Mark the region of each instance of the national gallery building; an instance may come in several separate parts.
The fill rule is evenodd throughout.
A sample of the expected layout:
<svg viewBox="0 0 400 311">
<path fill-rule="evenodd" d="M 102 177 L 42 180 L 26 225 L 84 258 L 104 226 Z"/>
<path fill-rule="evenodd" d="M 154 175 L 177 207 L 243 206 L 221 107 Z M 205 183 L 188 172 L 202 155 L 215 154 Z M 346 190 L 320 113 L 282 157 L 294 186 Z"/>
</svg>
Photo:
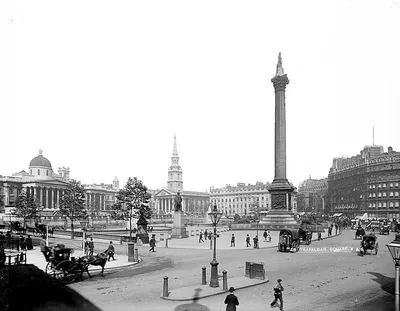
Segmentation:
<svg viewBox="0 0 400 311">
<path fill-rule="evenodd" d="M 6 214 L 10 212 L 17 198 L 23 190 L 28 194 L 33 195 L 43 210 L 42 215 L 49 216 L 53 216 L 55 211 L 59 208 L 60 199 L 70 179 L 70 169 L 65 167 L 58 167 L 58 174 L 53 171 L 51 163 L 47 158 L 43 156 L 42 150 L 40 150 L 38 155 L 30 161 L 28 172 L 23 170 L 10 176 L 0 176 L 0 199 L 5 209 Z M 111 209 L 111 207 L 116 201 L 116 195 L 119 190 L 119 183 L 116 177 L 111 185 L 103 184 L 84 185 L 86 192 L 86 203 L 89 210 L 100 215 L 104 212 Z"/>
</svg>

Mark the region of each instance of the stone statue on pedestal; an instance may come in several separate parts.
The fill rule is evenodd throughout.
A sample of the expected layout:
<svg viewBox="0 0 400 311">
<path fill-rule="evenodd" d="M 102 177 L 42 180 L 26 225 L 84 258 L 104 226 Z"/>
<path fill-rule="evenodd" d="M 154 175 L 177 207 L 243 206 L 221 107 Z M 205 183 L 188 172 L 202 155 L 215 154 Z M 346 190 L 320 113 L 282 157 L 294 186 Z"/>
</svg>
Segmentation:
<svg viewBox="0 0 400 311">
<path fill-rule="evenodd" d="M 284 75 L 284 71 L 282 65 L 282 60 L 281 53 L 280 51 L 278 58 L 278 63 L 276 69 L 276 76 L 280 76 Z"/>
<path fill-rule="evenodd" d="M 177 196 L 175 198 L 174 207 L 175 211 L 182 211 L 182 198 L 179 191 L 178 190 Z"/>
</svg>

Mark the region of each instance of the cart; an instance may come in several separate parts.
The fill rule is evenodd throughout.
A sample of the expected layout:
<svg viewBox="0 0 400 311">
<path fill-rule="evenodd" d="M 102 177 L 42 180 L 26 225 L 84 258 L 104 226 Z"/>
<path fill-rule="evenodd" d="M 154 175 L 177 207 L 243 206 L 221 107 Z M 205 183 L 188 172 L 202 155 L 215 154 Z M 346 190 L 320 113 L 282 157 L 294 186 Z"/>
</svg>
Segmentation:
<svg viewBox="0 0 400 311">
<path fill-rule="evenodd" d="M 379 245 L 377 241 L 377 237 L 374 234 L 370 233 L 372 234 L 364 235 L 360 245 L 360 254 L 363 255 L 367 254 L 367 251 L 370 250 L 371 254 L 377 255 L 378 253 Z"/>
<path fill-rule="evenodd" d="M 362 239 L 365 234 L 365 230 L 361 227 L 358 227 L 355 233 L 355 239 Z"/>
<path fill-rule="evenodd" d="M 290 229 L 283 229 L 282 231 L 281 229 L 279 236 L 278 251 L 280 252 L 284 252 L 289 251 L 294 252 L 299 251 L 300 245 L 300 238 L 298 230 Z"/>
<path fill-rule="evenodd" d="M 48 251 L 45 256 L 47 263 L 45 270 L 46 273 L 65 284 L 70 284 L 78 279 L 82 280 L 83 278 L 82 274 L 88 270 L 88 264 L 80 260 L 71 259 L 70 256 L 73 252 L 73 249 L 69 248 L 65 248 L 61 246 L 56 246 Z"/>
</svg>

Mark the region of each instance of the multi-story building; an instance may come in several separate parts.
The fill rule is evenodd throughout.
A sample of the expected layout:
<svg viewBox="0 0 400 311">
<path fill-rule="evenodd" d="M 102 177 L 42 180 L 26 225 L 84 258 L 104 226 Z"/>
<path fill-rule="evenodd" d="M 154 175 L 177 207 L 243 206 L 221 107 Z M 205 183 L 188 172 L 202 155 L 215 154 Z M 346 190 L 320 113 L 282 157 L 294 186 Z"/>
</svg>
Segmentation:
<svg viewBox="0 0 400 311">
<path fill-rule="evenodd" d="M 239 183 L 236 186 L 228 185 L 222 188 L 218 188 L 210 187 L 210 199 L 212 205 L 217 205 L 218 210 L 228 216 L 237 214 L 241 216 L 247 215 L 257 210 L 260 211 L 265 211 L 270 209 L 270 196 L 268 191 L 269 183 L 257 182 L 255 185 Z"/>
<path fill-rule="evenodd" d="M 311 177 L 308 179 L 303 181 L 299 184 L 297 196 L 297 212 L 314 212 L 320 214 L 326 214 L 329 212 L 328 201 L 328 178 L 318 179 L 311 179 Z"/>
<path fill-rule="evenodd" d="M 331 213 L 344 213 L 350 216 L 362 215 L 368 213 L 368 218 L 395 218 L 400 219 L 400 152 L 395 152 L 392 147 L 388 147 L 388 152 L 383 153 L 383 146 L 367 146 L 356 156 L 349 158 L 334 158 L 328 177 L 328 194 Z"/>
<path fill-rule="evenodd" d="M 205 216 L 209 207 L 210 201 L 210 196 L 207 192 L 189 191 L 183 189 L 183 172 L 181 167 L 179 164 L 179 158 L 177 150 L 176 137 L 174 137 L 173 154 L 171 158 L 171 165 L 168 170 L 167 188 L 163 188 L 157 192 L 153 194 L 152 200 L 149 205 L 153 206 L 157 213 L 161 215 L 166 214 L 171 214 L 174 210 L 174 201 L 177 194 L 179 192 L 182 198 L 182 209 L 187 215 L 196 216 Z"/>
<path fill-rule="evenodd" d="M 13 208 L 16 198 L 20 195 L 23 190 L 27 193 L 34 196 L 39 205 L 43 210 L 42 214 L 50 216 L 59 208 L 60 199 L 70 180 L 70 169 L 65 167 L 58 168 L 58 174 L 53 171 L 51 163 L 43 154 L 41 149 L 39 154 L 30 161 L 28 172 L 23 170 L 10 176 L 4 176 L 0 177 L 0 199 L 7 213 Z M 115 179 L 113 185 L 84 185 L 86 190 L 86 203 L 89 210 L 98 211 L 106 211 L 116 201 L 115 196 L 118 190 L 118 180 Z"/>
</svg>

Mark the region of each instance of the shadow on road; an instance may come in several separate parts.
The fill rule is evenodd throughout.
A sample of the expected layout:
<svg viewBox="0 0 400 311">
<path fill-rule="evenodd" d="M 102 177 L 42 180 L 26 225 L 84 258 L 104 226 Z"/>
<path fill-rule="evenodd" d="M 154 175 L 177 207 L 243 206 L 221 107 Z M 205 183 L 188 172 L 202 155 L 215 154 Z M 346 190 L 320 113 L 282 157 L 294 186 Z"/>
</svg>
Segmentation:
<svg viewBox="0 0 400 311">
<path fill-rule="evenodd" d="M 380 273 L 374 272 L 368 272 L 368 274 L 370 274 L 374 276 L 375 278 L 372 280 L 374 281 L 381 285 L 381 288 L 388 293 L 394 295 L 395 289 L 395 279 L 390 277 L 385 276 Z"/>
<path fill-rule="evenodd" d="M 201 290 L 202 289 L 198 288 L 196 289 L 191 303 L 183 304 L 178 306 L 173 310 L 176 311 L 209 311 L 211 310 L 207 307 L 198 303 L 199 298 L 199 294 Z"/>
</svg>

